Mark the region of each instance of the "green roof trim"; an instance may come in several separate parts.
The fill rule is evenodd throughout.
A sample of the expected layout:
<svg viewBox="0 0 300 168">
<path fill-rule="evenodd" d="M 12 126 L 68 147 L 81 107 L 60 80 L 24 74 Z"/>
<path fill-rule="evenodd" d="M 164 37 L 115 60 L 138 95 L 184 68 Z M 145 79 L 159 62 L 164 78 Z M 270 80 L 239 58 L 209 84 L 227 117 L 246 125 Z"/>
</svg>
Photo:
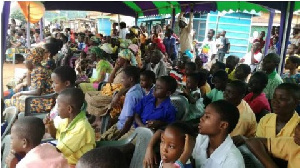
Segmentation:
<svg viewBox="0 0 300 168">
<path fill-rule="evenodd" d="M 296 11 L 300 10 L 300 2 L 298 1 L 296 1 L 294 7 L 294 11 Z"/>
<path fill-rule="evenodd" d="M 124 3 L 129 7 L 135 11 L 137 14 L 138 12 L 138 16 L 144 16 L 142 9 L 136 4 L 132 1 L 123 1 L 123 3 Z"/>
<path fill-rule="evenodd" d="M 241 11 L 241 12 L 245 10 L 249 12 L 252 10 L 255 10 L 257 12 L 263 11 L 264 12 L 268 12 L 268 10 L 263 7 L 259 5 L 247 2 L 241 1 L 217 1 L 217 10 L 220 11 L 229 11 L 230 9 L 234 11 L 238 11 L 237 10 Z"/>
</svg>

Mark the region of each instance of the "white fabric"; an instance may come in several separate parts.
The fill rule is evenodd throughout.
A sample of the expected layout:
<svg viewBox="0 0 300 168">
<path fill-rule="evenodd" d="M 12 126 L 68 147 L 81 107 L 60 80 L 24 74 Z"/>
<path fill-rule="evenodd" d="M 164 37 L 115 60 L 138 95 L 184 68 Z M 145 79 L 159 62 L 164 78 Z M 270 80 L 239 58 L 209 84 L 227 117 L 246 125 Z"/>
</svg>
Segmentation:
<svg viewBox="0 0 300 168">
<path fill-rule="evenodd" d="M 251 64 L 251 52 L 249 52 L 243 57 L 244 60 L 243 64 L 248 64 L 250 66 L 251 70 L 251 72 L 253 72 L 257 65 L 257 64 L 261 62 L 262 58 L 262 53 L 258 52 L 257 54 L 254 54 L 254 59 L 259 62 L 256 64 Z"/>
<path fill-rule="evenodd" d="M 126 38 L 127 31 L 126 28 L 122 29 L 121 29 L 119 33 L 119 38 L 123 39 L 127 39 Z"/>
<path fill-rule="evenodd" d="M 209 138 L 208 136 L 199 134 L 197 137 L 195 146 L 192 155 L 195 160 L 196 168 L 245 168 L 245 166 L 242 154 L 240 152 L 234 144 L 230 136 L 228 135 L 227 137 L 221 145 L 211 154 L 209 158 L 207 158 L 207 149 L 209 142 Z"/>
</svg>

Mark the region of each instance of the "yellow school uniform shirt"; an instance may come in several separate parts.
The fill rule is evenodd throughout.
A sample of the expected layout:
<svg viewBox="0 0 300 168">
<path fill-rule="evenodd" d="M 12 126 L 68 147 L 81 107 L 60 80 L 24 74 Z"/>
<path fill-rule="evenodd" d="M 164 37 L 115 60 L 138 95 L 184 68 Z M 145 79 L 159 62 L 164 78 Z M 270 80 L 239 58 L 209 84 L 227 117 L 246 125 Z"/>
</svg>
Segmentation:
<svg viewBox="0 0 300 168">
<path fill-rule="evenodd" d="M 232 72 L 231 70 L 231 73 L 228 74 L 229 70 L 229 68 L 226 68 L 225 71 L 226 71 L 228 75 L 228 79 L 232 81 L 236 80 L 235 75 L 235 70 L 236 70 L 235 68 Z"/>
<path fill-rule="evenodd" d="M 242 100 L 240 104 L 237 107 L 239 111 L 240 115 L 238 122 L 235 128 L 230 134 L 232 136 L 242 135 L 248 137 L 253 137 L 255 136 L 256 126 L 257 126 L 256 119 L 255 115 L 250 107 L 246 101 Z"/>
<path fill-rule="evenodd" d="M 204 95 L 210 92 L 211 91 L 211 87 L 210 86 L 206 81 L 205 85 L 204 85 L 200 87 L 201 95 Z"/>
<path fill-rule="evenodd" d="M 95 147 L 95 134 L 93 129 L 87 119 L 85 115 L 85 112 L 82 111 L 75 117 L 69 125 L 68 124 L 68 119 L 64 119 L 59 125 L 57 129 L 56 138 L 58 140 L 57 147 L 63 154 L 68 161 L 69 164 L 74 165 L 78 162 L 79 158 L 84 154 Z"/>
<path fill-rule="evenodd" d="M 290 137 L 280 137 L 276 138 L 269 138 L 267 141 L 268 151 L 274 156 L 281 159 L 288 161 L 288 168 L 299 168 L 300 166 L 300 146 L 294 142 L 294 138 Z"/>
<path fill-rule="evenodd" d="M 299 116 L 296 111 L 293 115 L 292 117 L 280 131 L 276 136 L 276 119 L 277 115 L 273 113 L 268 114 L 263 117 L 260 121 L 257 127 L 256 133 L 256 137 L 272 138 L 275 137 L 292 137 L 294 134 L 294 130 L 297 125 L 299 121 Z"/>
</svg>

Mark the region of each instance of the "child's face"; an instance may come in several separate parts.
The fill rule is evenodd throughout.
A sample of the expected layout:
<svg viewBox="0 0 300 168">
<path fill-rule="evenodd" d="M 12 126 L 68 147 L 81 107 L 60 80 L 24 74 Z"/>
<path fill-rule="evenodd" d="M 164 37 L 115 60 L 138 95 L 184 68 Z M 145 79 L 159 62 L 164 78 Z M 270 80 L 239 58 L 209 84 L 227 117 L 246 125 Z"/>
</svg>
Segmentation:
<svg viewBox="0 0 300 168">
<path fill-rule="evenodd" d="M 216 89 L 220 90 L 224 90 L 226 86 L 227 82 L 220 79 L 221 78 L 215 77 L 213 78 L 213 82 L 214 84 Z"/>
<path fill-rule="evenodd" d="M 275 90 L 272 101 L 271 103 L 272 107 L 274 113 L 280 115 L 286 115 L 287 112 L 291 112 L 294 111 L 297 106 L 299 102 L 296 100 L 295 99 L 292 94 L 287 91 L 283 89 L 275 89 Z"/>
<path fill-rule="evenodd" d="M 69 113 L 71 112 L 71 108 L 72 108 L 66 101 L 66 97 L 64 96 L 59 95 L 57 99 L 57 103 L 58 107 L 57 105 L 58 108 L 57 108 L 59 115 L 62 119 L 69 118 Z"/>
<path fill-rule="evenodd" d="M 26 146 L 26 142 L 25 142 L 23 137 L 22 139 L 19 135 L 18 137 L 17 133 L 19 131 L 15 130 L 17 129 L 14 125 L 11 130 L 11 150 L 15 151 L 18 154 L 24 153 L 25 152 L 24 149 Z"/>
<path fill-rule="evenodd" d="M 269 57 L 265 57 L 263 60 L 263 65 L 262 69 L 267 72 L 272 72 L 276 67 L 276 65 L 273 60 Z"/>
<path fill-rule="evenodd" d="M 246 76 L 248 76 L 240 66 L 239 65 L 236 69 L 235 74 L 234 74 L 237 79 L 242 80 L 246 78 L 248 77 Z"/>
<path fill-rule="evenodd" d="M 294 139 L 295 143 L 299 145 L 300 147 L 300 122 L 299 122 L 295 129 Z"/>
<path fill-rule="evenodd" d="M 172 128 L 168 128 L 162 133 L 161 138 L 160 149 L 161 159 L 163 162 L 164 163 L 174 163 L 181 155 L 183 151 L 185 143 L 185 139 L 184 136 L 180 135 L 180 134 L 176 129 Z"/>
<path fill-rule="evenodd" d="M 200 118 L 200 122 L 198 126 L 199 132 L 200 134 L 207 135 L 214 135 L 219 133 L 220 132 L 220 128 L 221 120 L 220 116 L 213 107 L 212 105 L 208 105 L 205 110 L 205 111 L 204 115 Z"/>
<path fill-rule="evenodd" d="M 234 58 L 232 57 L 228 57 L 226 60 L 226 68 L 233 69 L 235 68 L 236 64 L 236 62 Z"/>
<path fill-rule="evenodd" d="M 187 89 L 189 89 L 193 90 L 197 89 L 198 85 L 198 82 L 192 78 L 191 77 L 187 77 L 186 84 Z"/>
<path fill-rule="evenodd" d="M 210 74 L 214 74 L 216 71 L 220 70 L 220 69 L 217 64 L 213 64 L 210 70 Z"/>
<path fill-rule="evenodd" d="M 292 70 L 297 69 L 297 64 L 292 63 L 290 60 L 291 59 L 287 59 L 285 66 L 285 69 Z"/>
<path fill-rule="evenodd" d="M 295 50 L 295 49 L 294 45 L 290 45 L 292 44 L 288 45 L 287 52 L 287 54 L 291 55 L 294 54 Z"/>
<path fill-rule="evenodd" d="M 154 91 L 154 93 L 153 93 L 155 98 L 164 98 L 170 95 L 171 94 L 169 90 L 168 92 L 167 85 L 166 83 L 159 80 L 157 80 L 156 83 Z"/>
<path fill-rule="evenodd" d="M 265 86 L 259 81 L 261 80 L 256 77 L 251 77 L 248 84 L 248 91 L 251 92 L 257 93 L 262 91 L 263 90 Z"/>
<path fill-rule="evenodd" d="M 194 71 L 190 66 L 186 65 L 185 66 L 185 71 L 186 75 L 188 75 L 194 72 Z"/>
<path fill-rule="evenodd" d="M 123 74 L 122 83 L 125 88 L 129 88 L 132 84 L 132 77 L 130 77 L 123 72 Z"/>
<path fill-rule="evenodd" d="M 57 75 L 54 73 L 52 73 L 51 76 L 51 80 L 53 81 L 52 86 L 55 92 L 59 94 L 59 93 L 69 86 L 70 86 L 70 82 L 68 81 L 65 82 L 61 81 L 61 80 L 58 75 Z"/>
<path fill-rule="evenodd" d="M 229 84 L 230 85 L 227 85 L 225 90 L 224 93 L 224 99 L 236 105 L 238 105 L 241 101 L 243 97 L 243 94 L 239 93 L 237 89 L 233 87 Z"/>
<path fill-rule="evenodd" d="M 142 88 L 148 88 L 152 86 L 152 81 L 149 79 L 144 75 L 140 75 L 140 84 Z"/>
</svg>

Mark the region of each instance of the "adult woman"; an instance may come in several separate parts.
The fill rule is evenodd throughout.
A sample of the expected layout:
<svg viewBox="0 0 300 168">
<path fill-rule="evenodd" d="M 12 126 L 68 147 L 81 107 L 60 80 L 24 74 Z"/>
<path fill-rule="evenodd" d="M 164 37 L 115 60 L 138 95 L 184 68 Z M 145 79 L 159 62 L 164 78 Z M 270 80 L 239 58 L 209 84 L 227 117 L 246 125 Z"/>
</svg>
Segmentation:
<svg viewBox="0 0 300 168">
<path fill-rule="evenodd" d="M 27 57 L 27 61 L 31 61 L 32 62 L 33 68 L 31 72 L 29 70 L 28 75 L 30 74 L 30 86 L 29 91 L 22 91 L 14 94 L 12 98 L 10 99 L 5 100 L 5 103 L 6 107 L 12 106 L 16 106 L 18 108 L 19 112 L 24 112 L 25 110 L 25 98 L 30 95 L 34 96 L 38 96 L 46 94 L 52 93 L 53 91 L 51 87 L 52 83 L 50 76 L 52 72 L 48 70 L 43 66 L 41 64 L 45 55 L 45 51 L 42 47 L 38 47 L 33 49 L 32 49 L 30 53 Z M 50 111 L 53 103 L 53 100 L 45 99 L 34 99 L 31 103 L 31 111 L 37 112 L 46 111 Z"/>
<path fill-rule="evenodd" d="M 99 83 L 104 81 L 106 76 L 106 73 L 111 73 L 112 69 L 112 65 L 110 64 L 108 60 L 109 58 L 109 54 L 113 53 L 112 52 L 111 49 L 108 45 L 108 43 L 104 44 L 106 45 L 101 46 L 101 48 L 97 47 L 92 47 L 91 50 L 91 54 L 96 55 L 98 63 L 97 63 L 96 67 L 96 71 L 92 72 L 95 73 L 92 77 L 80 84 L 79 86 L 82 90 L 84 93 L 88 91 L 96 91 L 98 88 Z"/>
</svg>

